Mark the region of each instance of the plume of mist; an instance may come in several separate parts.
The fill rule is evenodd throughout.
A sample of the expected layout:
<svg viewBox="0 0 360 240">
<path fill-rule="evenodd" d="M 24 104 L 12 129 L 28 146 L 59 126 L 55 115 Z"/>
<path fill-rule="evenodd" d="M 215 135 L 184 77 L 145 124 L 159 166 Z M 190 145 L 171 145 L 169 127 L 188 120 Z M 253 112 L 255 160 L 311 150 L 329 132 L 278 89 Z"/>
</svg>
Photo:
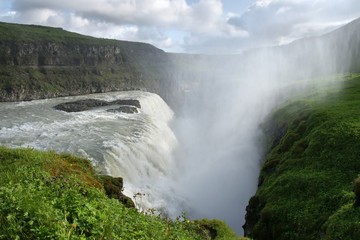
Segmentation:
<svg viewBox="0 0 360 240">
<path fill-rule="evenodd" d="M 316 85 L 319 89 L 332 82 L 326 81 L 320 76 L 327 76 L 346 72 L 354 68 L 353 60 L 359 57 L 359 50 L 360 40 L 358 28 L 360 21 L 356 21 L 348 26 L 321 37 L 299 40 L 285 46 L 251 50 L 238 55 L 226 56 L 213 56 L 195 57 L 187 56 L 185 62 L 192 62 L 190 71 L 185 69 L 183 64 L 179 67 L 178 72 L 192 71 L 192 74 L 186 73 L 181 73 L 189 77 L 182 82 L 183 89 L 188 90 L 185 97 L 185 104 L 175 120 L 174 127 L 179 143 L 177 154 L 177 174 L 174 181 L 175 188 L 179 194 L 185 198 L 189 207 L 188 213 L 191 218 L 216 218 L 221 219 L 228 223 L 236 232 L 241 233 L 244 222 L 245 209 L 249 199 L 255 193 L 257 186 L 257 179 L 264 154 L 261 142 L 262 136 L 260 125 L 268 114 L 278 105 L 288 99 L 305 92 Z"/>
</svg>

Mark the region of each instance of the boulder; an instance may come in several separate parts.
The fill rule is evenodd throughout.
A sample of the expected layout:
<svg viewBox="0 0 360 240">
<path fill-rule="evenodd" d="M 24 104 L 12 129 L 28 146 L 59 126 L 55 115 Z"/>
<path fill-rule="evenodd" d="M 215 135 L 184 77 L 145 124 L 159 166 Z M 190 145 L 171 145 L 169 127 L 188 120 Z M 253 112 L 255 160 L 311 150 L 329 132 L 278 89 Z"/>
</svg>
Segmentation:
<svg viewBox="0 0 360 240">
<path fill-rule="evenodd" d="M 59 104 L 53 107 L 55 108 L 55 109 L 68 112 L 78 112 L 83 111 L 90 110 L 94 108 L 99 107 L 115 105 L 121 105 L 119 108 L 115 109 L 110 109 L 107 111 L 112 112 L 117 112 L 134 113 L 138 113 L 138 108 L 142 108 L 141 107 L 139 100 L 133 99 L 122 99 L 108 102 L 108 101 L 101 100 L 95 99 L 83 99 L 85 100 L 80 100 L 71 102 L 67 102 Z"/>
<path fill-rule="evenodd" d="M 55 106 L 54 107 L 55 109 L 68 112 L 77 112 L 89 110 L 96 107 L 106 106 L 110 104 L 107 101 L 94 99 L 86 99 L 84 100 L 78 100 L 78 101 L 62 103 Z"/>
<path fill-rule="evenodd" d="M 110 198 L 116 199 L 122 203 L 127 207 L 130 208 L 135 208 L 135 205 L 131 198 L 127 196 L 122 193 L 123 189 L 123 178 L 119 177 L 113 177 L 105 175 L 100 177 L 102 178 L 101 179 L 106 195 Z"/>
<path fill-rule="evenodd" d="M 120 99 L 118 100 L 117 100 L 110 102 L 112 105 L 126 105 L 133 106 L 138 108 L 142 108 L 141 107 L 139 100 L 133 99 Z"/>
<path fill-rule="evenodd" d="M 137 113 L 139 112 L 137 107 L 131 106 L 121 106 L 118 108 L 114 109 L 110 109 L 106 110 L 109 112 L 113 112 L 114 113 L 119 112 L 131 114 Z"/>
</svg>

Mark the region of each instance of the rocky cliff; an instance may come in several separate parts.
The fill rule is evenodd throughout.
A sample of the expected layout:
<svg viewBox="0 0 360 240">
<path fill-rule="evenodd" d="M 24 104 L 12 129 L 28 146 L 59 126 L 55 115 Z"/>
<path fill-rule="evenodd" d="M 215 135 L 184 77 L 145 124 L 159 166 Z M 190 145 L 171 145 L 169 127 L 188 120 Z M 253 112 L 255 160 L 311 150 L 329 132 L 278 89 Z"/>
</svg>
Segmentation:
<svg viewBox="0 0 360 240">
<path fill-rule="evenodd" d="M 249 69 L 244 69 L 248 62 L 259 57 L 265 61 L 274 62 L 281 61 L 285 58 L 292 64 L 283 74 L 291 74 L 297 72 L 301 78 L 347 71 L 360 71 L 360 33 L 359 29 L 360 19 L 346 26 L 324 36 L 300 40 L 285 46 L 269 48 L 264 56 L 264 50 L 251 50 L 239 55 L 223 56 L 215 56 L 167 53 L 148 44 L 142 43 L 95 38 L 66 31 L 62 29 L 41 26 L 0 23 L 0 101 L 13 101 L 26 100 L 92 93 L 139 89 L 157 93 L 165 99 L 172 106 L 178 105 L 186 91 L 203 82 L 207 82 L 212 79 L 222 79 L 240 76 Z M 334 67 L 318 68 L 311 75 L 301 76 L 299 67 L 309 69 L 318 64 L 325 57 L 320 54 L 313 56 L 320 49 L 329 49 L 327 58 L 334 58 Z M 291 78 L 295 76 L 284 76 Z"/>
<path fill-rule="evenodd" d="M 123 90 L 132 90 L 139 89 L 159 93 L 163 98 L 168 98 L 168 90 L 172 87 L 170 72 L 173 63 L 168 54 L 148 44 L 104 39 L 98 39 L 65 31 L 61 29 L 38 26 L 0 23 L 0 71 L 0 101 L 14 101 L 93 93 Z"/>
</svg>

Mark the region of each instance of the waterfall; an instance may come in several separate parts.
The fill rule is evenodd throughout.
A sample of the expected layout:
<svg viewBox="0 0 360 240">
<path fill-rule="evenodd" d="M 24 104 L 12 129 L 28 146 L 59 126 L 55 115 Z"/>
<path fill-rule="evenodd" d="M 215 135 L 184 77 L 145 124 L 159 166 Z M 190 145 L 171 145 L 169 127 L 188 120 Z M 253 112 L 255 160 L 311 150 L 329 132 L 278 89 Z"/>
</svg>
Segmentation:
<svg viewBox="0 0 360 240">
<path fill-rule="evenodd" d="M 177 140 L 170 126 L 174 113 L 158 95 L 146 92 L 134 91 L 130 92 L 122 92 L 90 95 L 86 96 L 70 97 L 15 103 L 0 103 L 0 113 L 2 117 L 0 121 L 0 144 L 12 147 L 29 147 L 42 150 L 54 150 L 58 152 L 67 152 L 90 159 L 99 171 L 117 177 L 124 177 L 125 194 L 131 197 L 137 193 L 141 193 L 141 199 L 135 199 L 138 207 L 144 210 L 152 208 L 163 209 L 176 200 L 166 183 L 174 163 L 173 153 L 177 146 Z M 136 99 L 140 101 L 141 108 L 138 114 L 128 114 L 120 112 L 108 112 L 106 106 L 87 111 L 70 113 L 54 110 L 53 106 L 63 102 L 75 101 L 89 98 L 110 101 L 118 99 Z"/>
</svg>

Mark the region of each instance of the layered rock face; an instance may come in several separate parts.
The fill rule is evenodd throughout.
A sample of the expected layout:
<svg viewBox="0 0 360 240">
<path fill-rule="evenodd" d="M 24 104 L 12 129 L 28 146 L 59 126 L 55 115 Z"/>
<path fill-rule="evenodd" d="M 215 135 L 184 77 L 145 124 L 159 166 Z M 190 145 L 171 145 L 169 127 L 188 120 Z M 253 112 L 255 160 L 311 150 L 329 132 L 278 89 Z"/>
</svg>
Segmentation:
<svg viewBox="0 0 360 240">
<path fill-rule="evenodd" d="M 173 64 L 168 54 L 148 44 L 104 39 L 98 39 L 69 32 L 59 29 L 37 26 L 0 23 L 0 32 L 4 33 L 0 38 L 0 101 L 16 101 L 103 92 L 127 90 L 145 90 L 157 93 L 166 99 L 168 94 L 167 90 L 173 85 L 169 72 Z"/>
<path fill-rule="evenodd" d="M 95 66 L 99 64 L 117 64 L 122 62 L 124 56 L 122 56 L 123 52 L 121 51 L 119 46 L 113 45 L 98 45 L 76 44 L 49 42 L 43 41 L 45 42 L 2 42 L 0 46 L 2 49 L 1 64 L 13 66 L 77 66 L 86 65 Z"/>
</svg>

